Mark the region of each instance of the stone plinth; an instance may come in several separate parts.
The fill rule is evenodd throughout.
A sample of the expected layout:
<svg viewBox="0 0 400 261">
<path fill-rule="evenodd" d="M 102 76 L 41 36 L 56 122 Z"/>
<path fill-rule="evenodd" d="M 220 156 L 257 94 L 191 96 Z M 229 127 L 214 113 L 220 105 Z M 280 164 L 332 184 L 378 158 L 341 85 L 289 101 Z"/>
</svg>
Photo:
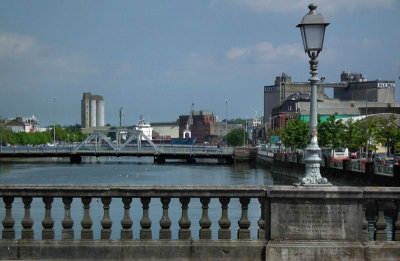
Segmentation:
<svg viewBox="0 0 400 261">
<path fill-rule="evenodd" d="M 266 249 L 266 260 L 295 261 L 308 261 L 312 260 L 335 261 L 339 260 L 344 261 L 355 261 L 364 260 L 364 249 L 361 243 L 355 242 L 343 242 L 331 241 L 315 242 L 311 241 L 297 242 L 282 241 L 284 242 L 268 242 Z"/>
<path fill-rule="evenodd" d="M 352 187 L 339 187 L 301 186 L 297 187 L 287 186 L 274 186 L 268 191 L 267 196 L 271 201 L 270 230 L 271 241 L 267 243 L 266 254 L 267 260 L 334 260 L 341 256 L 341 260 L 364 260 L 364 250 L 362 244 L 362 206 L 359 201 L 363 196 L 363 190 Z"/>
</svg>

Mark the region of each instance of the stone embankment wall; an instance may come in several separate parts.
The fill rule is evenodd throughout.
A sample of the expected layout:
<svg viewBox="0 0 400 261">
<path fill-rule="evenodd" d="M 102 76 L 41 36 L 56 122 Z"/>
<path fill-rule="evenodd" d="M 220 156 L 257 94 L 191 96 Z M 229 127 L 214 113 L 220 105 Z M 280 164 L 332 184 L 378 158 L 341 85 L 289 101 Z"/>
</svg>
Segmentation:
<svg viewBox="0 0 400 261">
<path fill-rule="evenodd" d="M 395 165 L 392 167 L 382 168 L 382 166 L 376 166 L 371 162 L 363 162 L 359 160 L 346 160 L 334 162 L 331 158 L 327 158 L 320 166 L 321 175 L 330 179 L 335 179 L 348 184 L 355 184 L 361 186 L 371 185 L 384 186 L 400 186 L 400 165 Z M 273 153 L 264 151 L 258 151 L 256 159 L 259 163 L 264 164 L 270 168 L 272 172 L 285 176 L 295 178 L 295 179 L 303 177 L 305 172 L 305 165 L 303 159 L 294 155 Z"/>
</svg>

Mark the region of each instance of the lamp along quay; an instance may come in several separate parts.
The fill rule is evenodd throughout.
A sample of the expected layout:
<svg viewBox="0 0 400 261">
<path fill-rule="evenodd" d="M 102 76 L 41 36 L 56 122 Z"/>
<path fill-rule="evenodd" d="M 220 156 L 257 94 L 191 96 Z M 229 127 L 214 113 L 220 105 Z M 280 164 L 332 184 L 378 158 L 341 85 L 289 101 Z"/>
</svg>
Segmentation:
<svg viewBox="0 0 400 261">
<path fill-rule="evenodd" d="M 318 62 L 316 58 L 322 50 L 324 40 L 325 28 L 330 24 L 325 21 L 322 15 L 316 12 L 317 5 L 311 3 L 308 7 L 310 10 L 303 18 L 300 24 L 297 25 L 300 29 L 305 52 L 307 53 L 310 59 L 310 72 L 311 76 L 309 80 L 311 84 L 310 105 L 309 141 L 309 144 L 306 149 L 305 166 L 305 175 L 301 180 L 301 185 L 331 185 L 326 178 L 323 178 L 320 173 L 320 163 L 321 159 L 319 156 L 320 149 L 318 145 L 317 132 L 317 82 L 320 80 L 317 76 Z"/>
</svg>

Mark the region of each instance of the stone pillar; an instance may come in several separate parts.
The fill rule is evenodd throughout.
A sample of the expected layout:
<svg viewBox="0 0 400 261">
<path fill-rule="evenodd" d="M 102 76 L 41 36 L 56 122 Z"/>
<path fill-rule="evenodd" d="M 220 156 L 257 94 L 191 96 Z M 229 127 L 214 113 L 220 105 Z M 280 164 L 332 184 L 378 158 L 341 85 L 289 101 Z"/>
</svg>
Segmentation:
<svg viewBox="0 0 400 261">
<path fill-rule="evenodd" d="M 265 198 L 263 197 L 259 197 L 258 200 L 260 204 L 261 213 L 260 218 L 258 221 L 258 225 L 259 227 L 257 235 L 257 238 L 260 240 L 265 240 Z"/>
<path fill-rule="evenodd" d="M 34 239 L 34 232 L 32 228 L 32 227 L 34 223 L 33 219 L 31 218 L 30 211 L 32 199 L 32 197 L 22 197 L 22 200 L 24 204 L 25 213 L 24 217 L 21 222 L 23 228 L 21 234 L 21 239 Z"/>
<path fill-rule="evenodd" d="M 152 223 L 149 217 L 149 204 L 151 200 L 151 198 L 147 197 L 142 197 L 141 200 L 143 211 L 143 216 L 141 220 L 140 221 L 141 228 L 140 233 L 140 239 L 152 239 L 152 235 L 151 226 Z"/>
<path fill-rule="evenodd" d="M 219 200 L 221 204 L 222 213 L 221 218 L 218 222 L 220 226 L 220 228 L 218 232 L 218 239 L 231 239 L 231 232 L 229 228 L 230 228 L 231 222 L 228 217 L 228 205 L 230 201 L 230 198 L 226 197 L 221 197 Z"/>
<path fill-rule="evenodd" d="M 90 219 L 90 214 L 89 210 L 90 210 L 91 197 L 82 197 L 81 200 L 83 204 L 84 212 L 83 218 L 81 222 L 82 229 L 81 232 L 81 239 L 83 240 L 87 239 L 89 240 L 93 239 L 93 232 L 92 227 L 91 229 L 93 223 L 91 217 Z"/>
<path fill-rule="evenodd" d="M 248 229 L 250 225 L 250 222 L 248 218 L 248 205 L 250 201 L 250 198 L 246 197 L 244 197 L 239 199 L 241 204 L 242 211 L 240 220 L 238 222 L 239 227 L 238 234 L 238 239 L 250 239 L 250 230 Z"/>
<path fill-rule="evenodd" d="M 362 240 L 366 242 L 369 241 L 368 223 L 367 219 L 366 218 L 366 211 L 367 205 L 366 207 L 366 202 L 364 201 L 365 202 L 361 202 L 362 208 L 362 214 L 361 212 L 362 218 Z"/>
<path fill-rule="evenodd" d="M 5 216 L 3 222 L 2 220 L 3 228 L 2 235 L 2 239 L 14 239 L 15 237 L 15 231 L 14 226 L 15 222 L 13 218 L 12 217 L 12 204 L 14 200 L 14 197 L 6 196 L 4 198 L 3 196 L 3 201 L 5 204 Z"/>
<path fill-rule="evenodd" d="M 400 200 L 396 200 L 397 212 L 397 219 L 395 223 L 394 224 L 394 235 L 393 240 L 396 241 L 400 241 Z"/>
<path fill-rule="evenodd" d="M 104 214 L 103 218 L 101 221 L 102 228 L 101 233 L 101 239 L 110 239 L 111 234 L 112 230 L 111 228 L 112 226 L 112 220 L 110 219 L 109 212 L 110 205 L 111 201 L 111 197 L 102 197 L 101 200 L 103 204 Z"/>
<path fill-rule="evenodd" d="M 212 223 L 208 215 L 208 205 L 210 201 L 210 198 L 208 197 L 203 197 L 199 199 L 202 204 L 202 216 L 199 222 L 201 228 L 199 232 L 199 239 L 211 239 L 212 237 L 212 233 L 210 228 Z"/>
<path fill-rule="evenodd" d="M 171 224 L 171 220 L 170 220 L 168 215 L 168 211 L 170 200 L 170 198 L 163 197 L 161 200 L 163 210 L 163 214 L 161 219 L 159 223 L 161 228 L 159 234 L 159 238 L 162 239 L 171 239 L 171 232 L 170 228 Z"/>
<path fill-rule="evenodd" d="M 185 198 L 180 198 L 179 200 L 182 206 L 182 216 L 179 222 L 180 229 L 179 230 L 179 239 L 182 239 L 187 240 L 191 239 L 191 232 L 190 228 L 191 222 L 188 217 L 188 205 L 190 201 L 190 198 L 188 197 L 183 197 Z"/>
<path fill-rule="evenodd" d="M 124 204 L 124 216 L 122 220 L 121 221 L 122 230 L 121 231 L 121 239 L 124 240 L 128 240 L 133 239 L 133 232 L 131 228 L 133 224 L 133 222 L 130 217 L 130 205 L 132 201 L 132 198 L 128 197 L 123 197 L 122 200 Z"/>
<path fill-rule="evenodd" d="M 43 229 L 42 232 L 42 239 L 44 240 L 48 239 L 49 240 L 54 239 L 54 231 L 53 227 L 54 225 L 54 221 L 51 216 L 51 206 L 53 201 L 53 197 L 43 197 L 43 201 L 45 204 L 45 216 L 42 222 Z"/>
<path fill-rule="evenodd" d="M 384 210 L 385 202 L 380 200 L 377 200 L 376 203 L 378 211 L 378 219 L 375 225 L 376 227 L 376 241 L 387 241 L 387 234 L 386 230 L 385 230 L 387 226 L 386 222 L 384 218 Z"/>
<path fill-rule="evenodd" d="M 65 240 L 73 240 L 74 238 L 74 232 L 72 228 L 74 223 L 74 222 L 71 217 L 70 210 L 71 204 L 73 199 L 70 197 L 63 197 L 62 200 L 64 204 L 64 210 L 65 210 L 64 214 L 64 218 L 62 222 L 63 229 L 62 232 L 62 239 Z"/>
</svg>

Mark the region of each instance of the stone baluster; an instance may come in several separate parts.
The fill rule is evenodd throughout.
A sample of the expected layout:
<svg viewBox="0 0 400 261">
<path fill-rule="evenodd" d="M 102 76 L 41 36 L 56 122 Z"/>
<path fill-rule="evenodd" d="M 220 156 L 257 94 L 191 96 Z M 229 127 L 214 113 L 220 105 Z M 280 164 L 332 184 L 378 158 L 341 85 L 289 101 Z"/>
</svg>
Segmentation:
<svg viewBox="0 0 400 261">
<path fill-rule="evenodd" d="M 188 197 L 182 197 L 184 198 L 180 198 L 179 200 L 182 206 L 182 216 L 179 222 L 180 229 L 179 230 L 179 236 L 178 234 L 179 239 L 191 239 L 191 229 L 190 231 L 191 222 L 188 217 L 188 205 L 190 201 L 190 198 Z"/>
<path fill-rule="evenodd" d="M 384 210 L 385 202 L 380 200 L 378 200 L 376 201 L 378 212 L 378 219 L 375 225 L 376 227 L 376 241 L 387 241 L 387 234 L 386 230 L 385 230 L 387 226 L 386 222 L 384 218 Z"/>
<path fill-rule="evenodd" d="M 32 228 L 32 227 L 34 223 L 33 219 L 31 217 L 30 211 L 32 199 L 32 197 L 22 197 L 22 200 L 24 204 L 25 214 L 24 212 L 24 217 L 21 222 L 23 228 L 21 234 L 21 238 L 24 239 L 33 239 L 34 237 L 34 232 Z"/>
<path fill-rule="evenodd" d="M 14 226 L 15 222 L 12 216 L 12 204 L 14 200 L 14 197 L 9 196 L 5 196 L 4 198 L 3 196 L 3 201 L 5 204 L 5 216 L 3 222 L 2 220 L 3 228 L 2 235 L 2 239 L 14 239 L 15 237 L 15 231 Z"/>
<path fill-rule="evenodd" d="M 130 197 L 123 197 L 122 199 L 124 206 L 124 216 L 122 220 L 121 221 L 122 230 L 121 231 L 121 239 L 124 240 L 129 240 L 133 239 L 133 232 L 131 228 L 133 224 L 133 222 L 130 217 L 130 205 L 132 201 L 132 198 Z"/>
<path fill-rule="evenodd" d="M 366 218 L 366 211 L 367 205 L 366 207 L 366 202 L 363 202 L 362 207 L 362 214 L 361 212 L 362 218 L 362 240 L 365 241 L 369 241 L 368 223 L 368 222 Z"/>
<path fill-rule="evenodd" d="M 248 218 L 248 205 L 250 201 L 250 198 L 246 197 L 242 197 L 244 198 L 240 198 L 239 200 L 241 204 L 242 211 L 240 220 L 238 222 L 239 227 L 238 234 L 238 239 L 250 239 L 250 230 L 248 229 L 250 226 L 250 222 Z"/>
<path fill-rule="evenodd" d="M 103 218 L 101 221 L 102 228 L 101 233 L 101 239 L 110 239 L 111 234 L 112 230 L 111 228 L 112 226 L 112 221 L 109 215 L 110 204 L 111 202 L 111 197 L 102 197 L 101 200 L 103 204 L 104 214 Z"/>
<path fill-rule="evenodd" d="M 151 226 L 152 223 L 149 217 L 149 204 L 151 200 L 151 198 L 147 197 L 142 197 L 141 200 L 143 211 L 143 215 L 141 220 L 140 221 L 141 228 L 140 233 L 140 239 L 152 239 L 152 235 Z"/>
<path fill-rule="evenodd" d="M 43 201 L 45 205 L 45 216 L 42 222 L 43 229 L 42 232 L 42 239 L 45 240 L 49 240 L 54 239 L 54 231 L 53 227 L 54 225 L 54 221 L 51 216 L 51 211 L 53 199 L 53 197 L 43 197 Z"/>
<path fill-rule="evenodd" d="M 82 229 L 81 232 L 81 239 L 86 240 L 94 239 L 93 238 L 93 231 L 91 227 L 92 227 L 93 222 L 91 218 L 90 217 L 90 209 L 91 197 L 82 197 L 81 200 L 83 204 L 84 213 L 83 218 L 81 222 Z"/>
<path fill-rule="evenodd" d="M 162 197 L 161 200 L 163 210 L 163 214 L 161 219 L 159 223 L 161 228 L 159 234 L 159 238 L 162 239 L 171 239 L 171 232 L 170 228 L 171 224 L 171 220 L 169 219 L 168 212 L 169 204 L 171 199 L 170 198 Z"/>
<path fill-rule="evenodd" d="M 212 233 L 210 228 L 212 223 L 211 222 L 208 215 L 208 207 L 210 200 L 210 198 L 208 197 L 203 197 L 199 199 L 202 204 L 202 217 L 199 222 L 201 228 L 199 232 L 199 239 L 211 239 L 212 237 Z"/>
<path fill-rule="evenodd" d="M 259 240 L 265 240 L 265 198 L 263 197 L 259 197 L 258 200 L 260 204 L 261 213 L 260 218 L 258 221 L 258 225 L 259 227 L 257 235 Z"/>
<path fill-rule="evenodd" d="M 220 228 L 218 232 L 218 239 L 231 239 L 231 232 L 229 228 L 230 228 L 231 222 L 228 217 L 228 205 L 230 201 L 230 198 L 226 197 L 221 197 L 219 200 L 221 204 L 222 213 L 221 218 L 218 222 L 220 227 Z"/>
<path fill-rule="evenodd" d="M 70 211 L 71 205 L 73 198 L 71 197 L 63 197 L 62 199 L 64 206 L 64 218 L 62 222 L 63 229 L 62 232 L 62 239 L 65 240 L 73 240 L 74 238 L 74 232 L 72 228 L 74 223 L 74 221 L 72 220 Z"/>
<path fill-rule="evenodd" d="M 397 219 L 395 223 L 394 224 L 394 233 L 393 240 L 396 241 L 400 241 L 400 200 L 395 201 L 397 208 Z"/>
</svg>

